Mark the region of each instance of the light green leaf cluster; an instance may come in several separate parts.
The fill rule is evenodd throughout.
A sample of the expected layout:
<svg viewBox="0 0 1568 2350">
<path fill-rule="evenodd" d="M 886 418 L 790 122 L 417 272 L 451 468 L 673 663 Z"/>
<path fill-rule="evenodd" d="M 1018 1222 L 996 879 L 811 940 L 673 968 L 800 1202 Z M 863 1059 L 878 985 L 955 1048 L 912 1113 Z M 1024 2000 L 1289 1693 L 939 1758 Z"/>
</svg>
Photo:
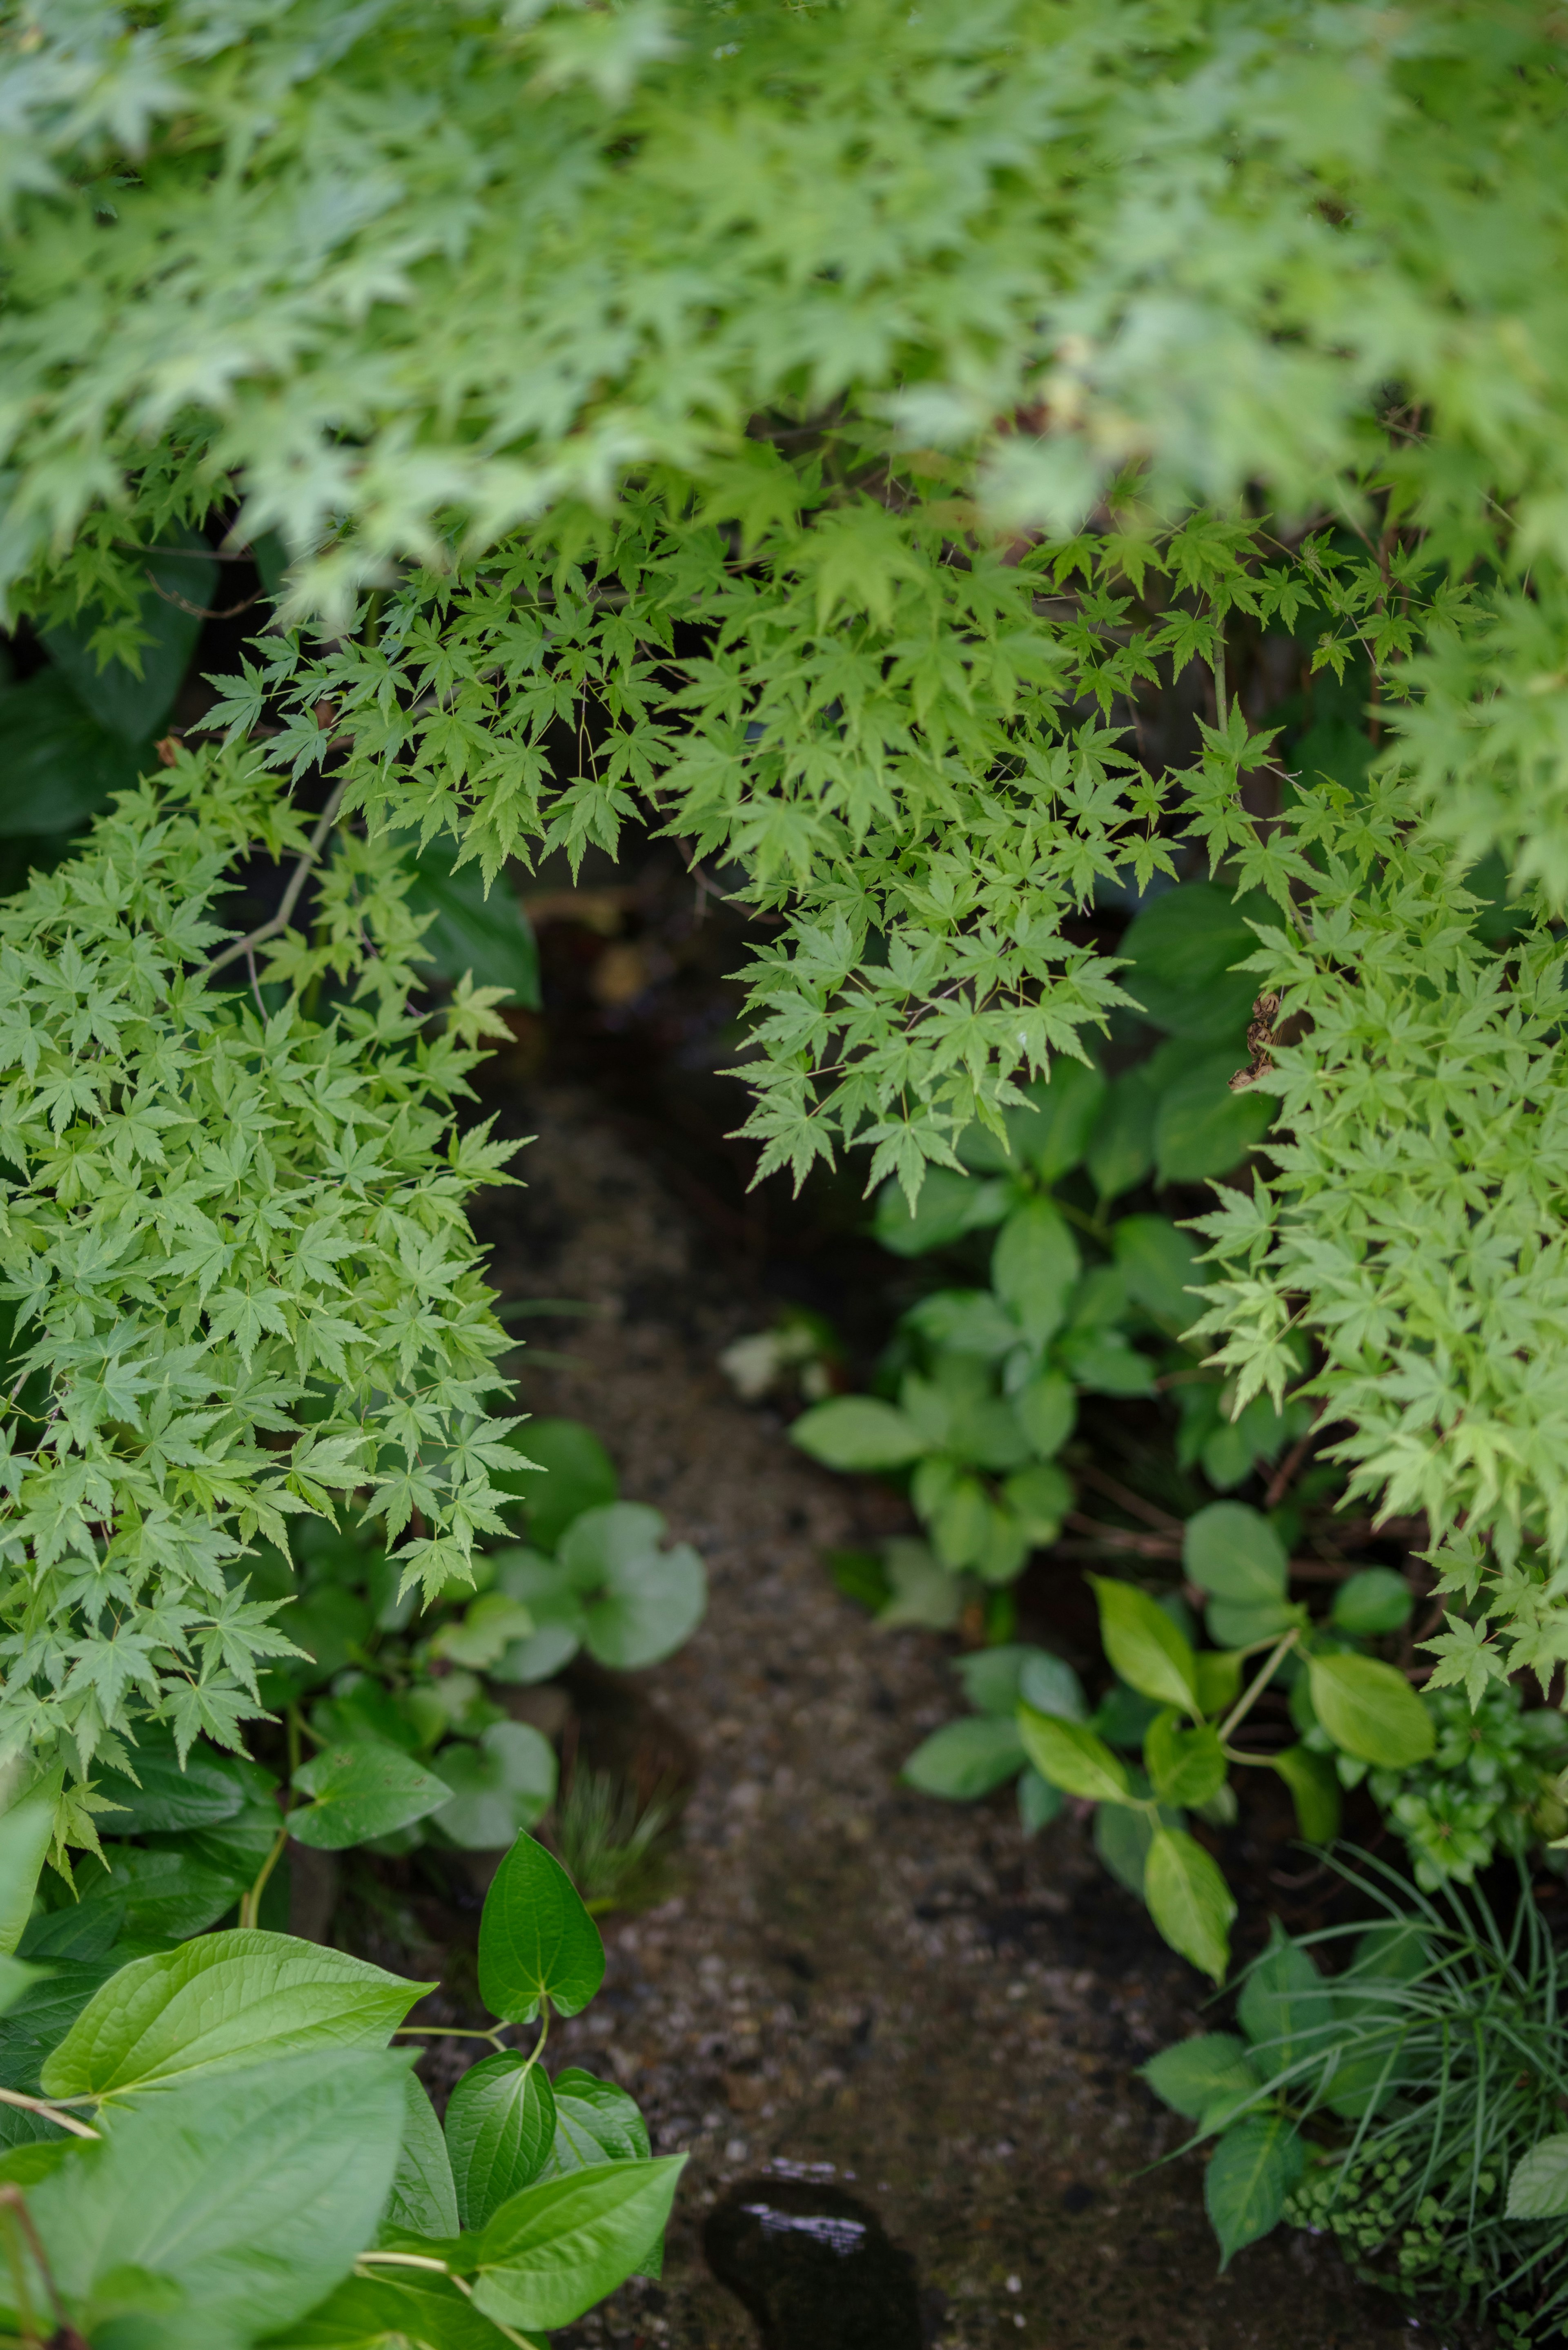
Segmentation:
<svg viewBox="0 0 1568 2350">
<path fill-rule="evenodd" d="M 1568 504 L 1564 102 L 1555 18 L 1538 1 L 1450 0 L 1399 16 L 1338 0 L 1149 11 L 1136 0 L 857 0 L 856 6 L 487 7 L 448 0 L 155 0 L 135 26 L 86 0 L 14 21 L 0 333 L 1 577 L 40 623 L 97 619 L 97 651 L 134 664 L 150 555 L 214 509 L 295 567 L 283 617 L 334 634 L 270 637 L 223 705 L 236 737 L 284 719 L 268 756 L 299 775 L 337 744 L 351 807 L 478 858 L 602 846 L 649 809 L 777 927 L 749 972 L 753 1137 L 797 1176 L 854 1140 L 912 1197 L 975 1120 L 998 1136 L 1024 1081 L 1075 1055 L 1130 992 L 1079 920 L 1097 889 L 1171 873 L 1179 837 L 1278 910 L 1250 967 L 1283 1004 L 1262 1090 L 1279 1098 L 1277 1171 L 1215 1219 L 1208 1334 L 1246 1399 L 1293 1377 L 1289 1331 L 1322 1347 L 1315 1381 L 1362 1491 L 1498 1544 L 1494 1601 L 1521 1664 L 1568 1655 L 1556 1576 L 1568 1544 L 1554 920 L 1568 899 Z M 1228 689 L 1227 636 L 1291 635 L 1374 702 L 1353 783 L 1271 777 L 1274 736 Z M 1462 875 L 1496 847 L 1521 896 L 1511 941 L 1484 923 Z M 252 1286 L 212 1336 L 261 1363 L 285 1308 Z M 339 935 L 286 948 L 275 968 L 306 988 L 354 953 L 348 868 Z M 1192 713 L 1186 739 L 1139 737 L 1146 686 Z M 432 1510 L 411 1451 L 390 1514 Z M 80 1115 L 69 1073 L 39 1117 Z M 340 634 L 371 588 L 378 624 Z"/>
<path fill-rule="evenodd" d="M 407 1010 L 420 929 L 403 904 L 410 878 L 386 847 L 347 840 L 322 889 L 319 951 L 284 931 L 264 976 L 339 983 L 323 1017 L 310 1017 L 296 992 L 269 1017 L 239 962 L 212 970 L 226 932 L 218 895 L 240 855 L 304 851 L 301 822 L 252 754 L 182 757 L 165 779 L 119 798 L 78 855 L 0 910 L 0 1293 L 16 1313 L 0 1521 L 1 1755 L 67 1753 L 77 1771 L 125 1757 L 124 1735 L 139 1719 L 169 1721 L 183 1752 L 200 1730 L 230 1745 L 256 1700 L 257 1659 L 295 1652 L 276 1601 L 246 1598 L 246 1552 L 259 1538 L 286 1548 L 290 1517 L 333 1514 L 340 1496 L 358 1488 L 394 1541 L 404 1577 L 431 1591 L 464 1575 L 475 1534 L 504 1528 L 488 1471 L 517 1458 L 502 1441 L 516 1421 L 487 1416 L 504 1336 L 493 1317 L 463 1202 L 510 1155 L 481 1128 L 450 1133 L 451 1112 L 493 1017 L 483 991 L 461 988 L 446 1017 L 427 1025 Z"/>
</svg>

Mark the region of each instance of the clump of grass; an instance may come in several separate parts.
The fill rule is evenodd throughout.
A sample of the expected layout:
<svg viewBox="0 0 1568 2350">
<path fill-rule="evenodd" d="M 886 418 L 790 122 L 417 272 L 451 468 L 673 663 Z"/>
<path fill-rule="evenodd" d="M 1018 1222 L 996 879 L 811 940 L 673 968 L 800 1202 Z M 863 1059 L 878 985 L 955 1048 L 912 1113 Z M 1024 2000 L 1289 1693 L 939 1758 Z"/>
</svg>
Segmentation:
<svg viewBox="0 0 1568 2350">
<path fill-rule="evenodd" d="M 553 1819 L 553 1842 L 591 1914 L 649 1907 L 664 1898 L 670 1887 L 671 1844 L 680 1804 L 673 1791 L 656 1791 L 649 1800 L 614 1774 L 580 1764 L 573 1769 L 557 1800 Z"/>
<path fill-rule="evenodd" d="M 1568 2217 L 1530 2221 L 1506 2217 L 1510 2180 L 1524 2155 L 1568 2127 L 1568 2042 L 1563 2026 L 1568 1969 L 1522 1872 L 1518 1905 L 1504 1922 L 1479 1889 L 1426 1898 L 1393 1870 L 1364 1855 L 1361 1869 L 1334 1863 L 1383 1915 L 1377 1926 L 1334 1927 L 1300 1939 L 1297 1951 L 1357 1934 L 1360 1944 L 1348 1969 L 1317 1985 L 1300 1981 L 1278 2003 L 1277 2040 L 1254 2044 L 1253 2056 L 1272 2076 L 1255 2102 L 1294 2113 L 1313 2133 L 1330 2127 L 1284 2209 L 1288 2221 L 1332 2231 L 1358 2274 L 1407 2294 L 1431 2293 L 1448 2313 L 1489 2316 L 1506 2345 L 1542 2345 L 1568 2335 Z"/>
</svg>

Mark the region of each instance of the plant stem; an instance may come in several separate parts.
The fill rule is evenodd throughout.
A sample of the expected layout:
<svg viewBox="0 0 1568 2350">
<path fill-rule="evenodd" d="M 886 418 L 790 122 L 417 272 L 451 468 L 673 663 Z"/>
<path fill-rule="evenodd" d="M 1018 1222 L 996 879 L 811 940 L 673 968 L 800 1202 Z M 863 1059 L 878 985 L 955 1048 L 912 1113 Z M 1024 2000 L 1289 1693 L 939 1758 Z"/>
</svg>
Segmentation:
<svg viewBox="0 0 1568 2350">
<path fill-rule="evenodd" d="M 5 2088 L 0 2088 L 0 2102 L 37 2114 L 48 2119 L 71 2135 L 97 2142 L 100 2137 L 100 2133 L 61 2110 L 51 2101 Z"/>
<path fill-rule="evenodd" d="M 1300 1638 L 1300 1627 L 1293 1627 L 1270 1653 L 1259 1671 L 1220 1727 L 1217 1734 L 1223 1745 L 1250 1710 L 1270 1680 L 1281 1659 Z"/>
<path fill-rule="evenodd" d="M 227 965 L 287 928 L 298 899 L 335 823 L 347 785 L 347 776 L 334 789 L 291 876 L 276 913 L 244 937 L 232 943 L 205 965 L 203 975 L 208 981 Z"/>
<path fill-rule="evenodd" d="M 260 1898 L 283 1851 L 288 1836 L 287 1819 L 286 1815 L 279 1827 L 271 1848 L 253 1885 L 242 1898 L 239 1912 L 239 1921 L 242 1928 L 254 1928 L 257 1922 Z"/>
<path fill-rule="evenodd" d="M 57 2323 L 49 2350 L 89 2350 L 83 2337 L 71 2324 L 50 2266 L 20 2188 L 13 2184 L 0 2185 L 0 2206 L 15 2215 L 16 2222 L 25 2234 L 35 2262 L 42 2276 Z"/>
</svg>

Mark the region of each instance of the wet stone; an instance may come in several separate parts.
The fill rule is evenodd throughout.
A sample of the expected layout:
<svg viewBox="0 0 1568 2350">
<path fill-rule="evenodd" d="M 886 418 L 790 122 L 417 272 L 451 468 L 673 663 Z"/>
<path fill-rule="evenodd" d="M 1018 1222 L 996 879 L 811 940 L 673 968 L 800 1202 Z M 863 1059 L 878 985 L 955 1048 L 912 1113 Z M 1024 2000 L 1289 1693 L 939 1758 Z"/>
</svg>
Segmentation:
<svg viewBox="0 0 1568 2350">
<path fill-rule="evenodd" d="M 914 2263 L 890 2241 L 874 2212 L 843 2189 L 828 2184 L 765 2178 L 742 2182 L 710 2215 L 703 2230 L 703 2250 L 713 2274 L 738 2297 L 757 2322 L 763 2350 L 921 2350 L 922 2332 Z"/>
</svg>

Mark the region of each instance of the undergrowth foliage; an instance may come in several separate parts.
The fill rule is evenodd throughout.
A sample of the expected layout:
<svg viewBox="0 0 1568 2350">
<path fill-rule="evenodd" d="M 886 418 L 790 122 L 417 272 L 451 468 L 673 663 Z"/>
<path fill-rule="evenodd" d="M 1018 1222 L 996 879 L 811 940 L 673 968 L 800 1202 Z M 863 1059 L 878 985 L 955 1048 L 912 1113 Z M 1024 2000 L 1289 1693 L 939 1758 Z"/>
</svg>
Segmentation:
<svg viewBox="0 0 1568 2350">
<path fill-rule="evenodd" d="M 1248 967 L 1278 1010 L 1252 1080 L 1281 1111 L 1251 1182 L 1221 1192 L 1199 1320 L 1243 1409 L 1260 1392 L 1320 1402 L 1357 1492 L 1430 1515 L 1455 1607 L 1439 1672 L 1467 1685 L 1568 1656 L 1563 1265 L 1560 916 L 1568 895 L 1568 600 L 1562 315 L 1564 123 L 1560 25 L 1541 1 L 1451 0 L 1406 15 L 1333 5 L 1067 5 L 609 7 L 410 0 L 157 0 L 130 22 L 75 0 L 8 17 L 4 572 L 13 615 L 96 621 L 99 653 L 135 660 L 149 551 L 194 525 L 232 552 L 272 531 L 294 564 L 276 620 L 217 715 L 284 775 L 333 764 L 368 834 L 333 870 L 395 894 L 386 827 L 448 835 L 491 876 L 507 856 L 614 846 L 623 823 L 651 815 L 774 926 L 750 969 L 752 1135 L 796 1175 L 854 1143 L 913 1193 L 976 1121 L 999 1137 L 1023 1085 L 1083 1051 L 1129 992 L 1080 924 L 1099 883 L 1144 884 L 1200 864 L 1272 903 Z M 88 1745 L 141 1677 L 221 1719 L 244 1669 L 194 1659 L 237 1588 L 198 1544 L 162 1565 L 169 1494 L 234 1530 L 373 1477 L 416 1573 L 444 1575 L 484 1516 L 486 1322 L 456 1217 L 486 1147 L 435 1170 L 415 1080 L 442 1104 L 457 1065 L 403 1029 L 395 953 L 360 963 L 348 900 L 273 968 L 306 992 L 333 955 L 355 998 L 317 1038 L 301 1007 L 274 1032 L 182 971 L 129 1048 L 282 1087 L 297 1134 L 257 1133 L 321 1243 L 289 1263 L 224 1164 L 190 1175 L 209 1234 L 146 1241 L 181 1293 L 153 1305 L 107 1263 L 115 1189 L 46 1210 L 94 1231 L 58 1278 L 93 1295 L 44 1327 L 61 1407 L 28 1478 L 58 1478 L 18 1584 L 20 1737 L 79 1724 Z M 1272 643 L 1372 713 L 1345 756 L 1286 775 L 1267 707 L 1235 689 L 1238 648 Z M 153 1386 L 103 1403 L 106 1336 L 146 1312 Z M 235 1396 L 296 1424 L 317 1377 L 322 1418 L 249 1467 Z M 100 1120 L 51 1076 L 22 1148 Z M 212 1353 L 193 1388 L 173 1361 L 200 1322 Z M 191 1069 L 180 1110 L 222 1097 Z"/>
<path fill-rule="evenodd" d="M 201 1730 L 229 1745 L 257 1701 L 256 1660 L 297 1652 L 275 1619 L 281 1602 L 247 1599 L 244 1554 L 258 1535 L 286 1548 L 289 1518 L 332 1512 L 346 1489 L 368 1488 L 405 1578 L 431 1594 L 464 1572 L 476 1532 L 505 1530 L 487 1470 L 518 1459 L 498 1442 L 517 1422 L 485 1414 L 505 1336 L 492 1315 L 463 1204 L 477 1183 L 496 1181 L 508 1148 L 449 1125 L 493 1014 L 483 992 L 460 987 L 433 1035 L 407 1011 L 421 926 L 403 907 L 409 878 L 388 850 L 348 843 L 327 887 L 325 928 L 346 991 L 325 1023 L 309 1018 L 296 994 L 264 1019 L 258 994 L 208 968 L 226 935 L 213 900 L 240 849 L 305 854 L 304 827 L 253 755 L 203 755 L 118 802 L 83 852 L 0 912 L 4 1072 L 0 1142 L 5 1170 L 0 1274 L 16 1316 L 1 1526 L 5 1671 L 0 1758 L 65 1752 L 81 1778 L 94 1760 L 125 1760 L 124 1734 L 140 1716 L 168 1721 L 184 1750 Z M 312 960 L 286 931 L 263 969 L 296 974 Z M 90 1814 L 67 1813 L 72 1835 L 92 1842 Z"/>
</svg>

